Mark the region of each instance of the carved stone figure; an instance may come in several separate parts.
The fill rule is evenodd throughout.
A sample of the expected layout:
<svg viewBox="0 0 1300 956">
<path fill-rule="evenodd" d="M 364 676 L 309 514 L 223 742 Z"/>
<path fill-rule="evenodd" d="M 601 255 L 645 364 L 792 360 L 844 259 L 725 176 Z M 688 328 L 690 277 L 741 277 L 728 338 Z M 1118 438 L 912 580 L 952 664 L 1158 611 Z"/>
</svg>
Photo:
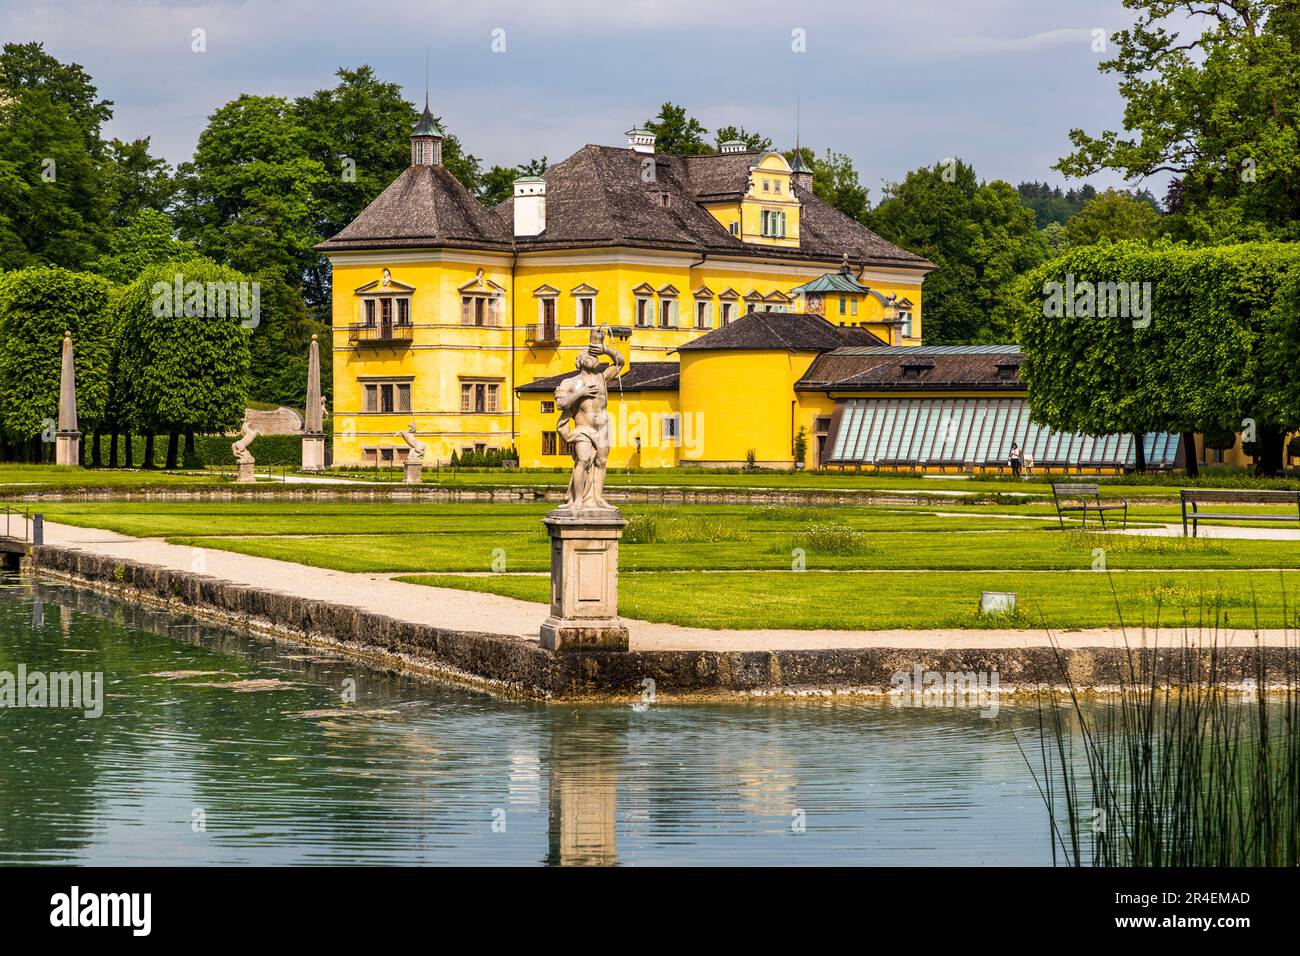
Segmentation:
<svg viewBox="0 0 1300 956">
<path fill-rule="evenodd" d="M 424 443 L 416 438 L 416 422 L 411 422 L 406 430 L 395 433 L 405 441 L 409 449 L 406 459 L 406 464 L 422 464 L 427 447 Z"/>
<path fill-rule="evenodd" d="M 231 447 L 237 464 L 244 465 L 250 465 L 255 464 L 255 458 L 247 448 L 259 433 L 245 420 L 241 427 L 241 438 L 234 442 Z"/>
<path fill-rule="evenodd" d="M 611 437 L 607 384 L 619 375 L 624 363 L 623 357 L 611 346 L 605 344 L 608 327 L 602 326 L 592 331 L 587 349 L 576 357 L 577 374 L 563 380 L 555 389 L 555 399 L 561 415 L 556 431 L 569 445 L 574 464 L 565 504 L 558 511 L 610 510 L 603 494 Z M 601 355 L 609 356 L 613 364 L 600 362 Z"/>
</svg>

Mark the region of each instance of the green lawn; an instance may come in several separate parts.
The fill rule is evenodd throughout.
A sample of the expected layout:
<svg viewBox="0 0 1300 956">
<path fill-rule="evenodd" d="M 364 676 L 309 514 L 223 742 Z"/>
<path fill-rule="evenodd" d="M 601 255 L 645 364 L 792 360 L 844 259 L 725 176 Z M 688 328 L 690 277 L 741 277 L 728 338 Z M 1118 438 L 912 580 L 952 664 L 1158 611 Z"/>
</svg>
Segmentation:
<svg viewBox="0 0 1300 956">
<path fill-rule="evenodd" d="M 1020 594 L 1022 614 L 1003 623 L 1013 626 L 1085 626 L 1118 623 L 1112 582 L 1127 615 L 1151 619 L 1159 603 L 1180 609 L 1203 598 L 1237 616 L 1253 608 L 1252 587 L 1258 592 L 1261 612 L 1280 621 L 1282 574 L 1267 569 L 1300 569 L 1300 548 L 1295 541 L 1199 539 L 1105 535 L 1077 529 L 1061 532 L 1055 521 L 1023 520 L 1013 515 L 1050 516 L 1050 506 L 944 505 L 837 506 L 643 505 L 624 508 L 629 523 L 620 550 L 623 614 L 644 619 L 721 627 L 969 627 L 984 624 L 973 611 L 981 590 L 1013 590 Z M 424 582 L 545 600 L 546 578 L 489 571 L 544 572 L 549 568 L 549 544 L 540 520 L 550 504 L 441 504 L 261 499 L 229 502 L 53 501 L 40 505 L 49 520 L 340 570 L 420 576 Z M 1144 503 L 1134 509 L 1134 517 L 1172 521 L 1167 503 Z"/>
<path fill-rule="evenodd" d="M 620 613 L 630 618 L 719 629 L 843 629 L 854 630 L 1009 627 L 1053 629 L 1151 624 L 1211 623 L 1219 615 L 1229 626 L 1252 627 L 1257 613 L 1263 626 L 1282 627 L 1284 602 L 1290 607 L 1291 625 L 1298 624 L 1295 598 L 1300 582 L 1299 573 L 1201 572 L 1123 574 L 1084 573 L 1008 574 L 967 572 L 918 575 L 873 573 L 851 575 L 788 571 L 720 573 L 637 573 L 620 575 Z M 487 592 L 540 603 L 550 600 L 547 577 L 503 574 L 473 577 L 413 576 L 401 580 L 441 587 Z M 1013 616 L 989 619 L 977 614 L 980 592 L 985 590 L 1016 591 L 1019 611 Z"/>
</svg>

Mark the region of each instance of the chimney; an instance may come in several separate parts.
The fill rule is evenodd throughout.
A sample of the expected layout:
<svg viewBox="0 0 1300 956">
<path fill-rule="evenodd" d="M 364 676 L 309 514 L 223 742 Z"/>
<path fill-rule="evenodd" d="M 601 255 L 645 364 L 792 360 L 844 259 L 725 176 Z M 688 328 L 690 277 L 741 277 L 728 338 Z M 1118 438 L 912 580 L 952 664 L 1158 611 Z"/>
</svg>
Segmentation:
<svg viewBox="0 0 1300 956">
<path fill-rule="evenodd" d="M 541 176 L 526 176 L 515 179 L 514 184 L 513 213 L 514 217 L 514 237 L 531 237 L 539 235 L 545 230 L 546 196 L 546 182 Z"/>
<path fill-rule="evenodd" d="M 720 143 L 719 150 L 722 154 L 744 152 L 748 150 L 746 144 L 743 140 L 730 140 Z"/>
<path fill-rule="evenodd" d="M 642 128 L 635 128 L 627 132 L 628 142 L 628 148 L 640 153 L 655 154 L 655 135 L 652 131 Z"/>
</svg>

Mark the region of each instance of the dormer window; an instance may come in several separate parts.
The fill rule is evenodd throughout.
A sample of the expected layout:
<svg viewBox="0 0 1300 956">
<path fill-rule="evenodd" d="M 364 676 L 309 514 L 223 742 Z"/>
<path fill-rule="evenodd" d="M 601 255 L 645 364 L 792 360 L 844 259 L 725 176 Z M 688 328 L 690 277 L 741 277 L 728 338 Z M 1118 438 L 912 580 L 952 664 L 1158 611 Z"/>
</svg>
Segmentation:
<svg viewBox="0 0 1300 956">
<path fill-rule="evenodd" d="M 764 210 L 761 214 L 761 230 L 763 237 L 784 238 L 786 234 L 786 216 L 784 212 Z"/>
<path fill-rule="evenodd" d="M 900 377 L 902 381 L 920 381 L 934 366 L 933 360 L 925 359 L 908 359 L 901 364 Z"/>
<path fill-rule="evenodd" d="M 1014 382 L 1018 380 L 1018 372 L 1019 364 L 1015 362 L 1001 362 L 996 365 L 999 382 Z"/>
</svg>

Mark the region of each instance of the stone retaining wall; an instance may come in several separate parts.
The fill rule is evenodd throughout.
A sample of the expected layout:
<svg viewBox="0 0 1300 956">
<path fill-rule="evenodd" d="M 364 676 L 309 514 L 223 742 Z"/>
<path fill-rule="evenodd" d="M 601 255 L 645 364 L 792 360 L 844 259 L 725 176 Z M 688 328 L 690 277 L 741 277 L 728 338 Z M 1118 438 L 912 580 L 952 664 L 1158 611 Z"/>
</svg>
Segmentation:
<svg viewBox="0 0 1300 956">
<path fill-rule="evenodd" d="M 1206 678 L 1209 652 L 1189 650 L 1166 638 L 1168 646 L 1131 652 L 1111 647 L 1057 651 L 1052 648 L 875 649 L 727 652 L 697 651 L 571 651 L 554 653 L 522 638 L 405 622 L 349 606 L 309 600 L 286 593 L 240 585 L 202 575 L 49 545 L 32 548 L 27 564 L 36 571 L 115 593 L 123 597 L 213 616 L 229 623 L 327 645 L 348 654 L 503 693 L 546 699 L 639 699 L 652 679 L 657 695 L 686 696 L 841 693 L 884 694 L 897 672 L 998 672 L 1001 693 L 1029 692 L 1041 685 L 1064 686 L 1063 667 L 1077 687 L 1105 691 L 1118 685 L 1130 666 L 1155 663 L 1163 683 L 1179 684 Z M 1216 651 L 1218 679 L 1232 683 L 1262 676 L 1265 682 L 1285 682 L 1298 663 L 1295 647 L 1252 647 Z"/>
</svg>

